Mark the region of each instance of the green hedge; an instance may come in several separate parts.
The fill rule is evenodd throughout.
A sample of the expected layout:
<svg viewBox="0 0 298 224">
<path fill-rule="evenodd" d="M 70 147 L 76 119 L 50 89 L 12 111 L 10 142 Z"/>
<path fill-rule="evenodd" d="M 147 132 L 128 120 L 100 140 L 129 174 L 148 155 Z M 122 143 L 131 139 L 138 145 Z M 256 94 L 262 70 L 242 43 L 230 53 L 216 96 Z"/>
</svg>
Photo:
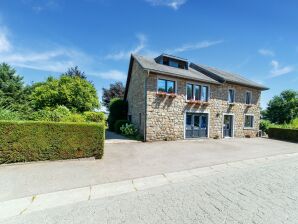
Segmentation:
<svg viewBox="0 0 298 224">
<path fill-rule="evenodd" d="M 99 159 L 103 156 L 104 142 L 104 136 L 105 128 L 103 123 L 65 123 L 29 121 L 0 121 L 0 164 L 5 163 L 45 160 L 54 160 L 69 159 L 95 156 L 93 157 Z"/>
<path fill-rule="evenodd" d="M 278 128 L 274 128 L 272 127 L 268 129 L 268 134 L 269 138 L 277 139 L 282 140 L 290 141 L 294 142 L 298 142 L 298 129 L 294 129 Z"/>
</svg>

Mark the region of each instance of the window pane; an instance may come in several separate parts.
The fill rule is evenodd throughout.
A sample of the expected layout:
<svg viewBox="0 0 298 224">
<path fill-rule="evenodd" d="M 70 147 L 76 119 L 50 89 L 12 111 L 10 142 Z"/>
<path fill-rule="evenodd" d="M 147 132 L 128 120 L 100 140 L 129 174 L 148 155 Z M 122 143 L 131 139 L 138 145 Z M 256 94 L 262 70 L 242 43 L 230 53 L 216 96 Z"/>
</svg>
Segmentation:
<svg viewBox="0 0 298 224">
<path fill-rule="evenodd" d="M 208 87 L 207 86 L 203 86 L 202 88 L 201 99 L 202 101 L 206 101 L 207 103 L 208 99 Z"/>
<path fill-rule="evenodd" d="M 251 127 L 252 129 L 253 125 L 253 116 L 247 115 L 245 117 L 245 127 Z"/>
<path fill-rule="evenodd" d="M 193 98 L 193 85 L 191 84 L 187 84 L 187 100 L 192 100 Z"/>
<path fill-rule="evenodd" d="M 228 100 L 229 103 L 233 103 L 234 101 L 234 90 L 233 89 L 229 89 Z"/>
<path fill-rule="evenodd" d="M 194 127 L 199 127 L 200 123 L 200 116 L 199 115 L 195 115 L 194 118 Z"/>
<path fill-rule="evenodd" d="M 159 79 L 158 82 L 158 92 L 166 92 L 166 81 L 164 80 Z"/>
<path fill-rule="evenodd" d="M 195 84 L 194 96 L 195 100 L 199 100 L 200 98 L 200 86 L 196 85 Z"/>
<path fill-rule="evenodd" d="M 167 80 L 167 92 L 170 93 L 174 93 L 175 91 L 175 83 L 176 82 Z"/>
<path fill-rule="evenodd" d="M 186 120 L 186 125 L 192 125 L 192 115 L 188 114 L 187 113 Z"/>
<path fill-rule="evenodd" d="M 251 93 L 250 92 L 246 92 L 246 104 L 251 104 Z"/>
<path fill-rule="evenodd" d="M 170 60 L 169 62 L 169 66 L 178 68 L 179 66 L 179 65 L 176 61 Z"/>
<path fill-rule="evenodd" d="M 207 116 L 201 116 L 201 123 L 200 128 L 207 128 Z"/>
</svg>

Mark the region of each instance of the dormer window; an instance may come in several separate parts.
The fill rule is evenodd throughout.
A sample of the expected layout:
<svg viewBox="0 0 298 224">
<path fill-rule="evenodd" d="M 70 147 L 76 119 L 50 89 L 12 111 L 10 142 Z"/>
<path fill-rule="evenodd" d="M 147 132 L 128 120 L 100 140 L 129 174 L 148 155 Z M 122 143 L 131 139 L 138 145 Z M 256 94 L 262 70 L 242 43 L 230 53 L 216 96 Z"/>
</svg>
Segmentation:
<svg viewBox="0 0 298 224">
<path fill-rule="evenodd" d="M 163 54 L 156 58 L 155 57 L 155 61 L 160 64 L 166 65 L 171 67 L 183 69 L 187 70 L 188 68 L 188 61 L 184 59 L 169 55 Z"/>
</svg>

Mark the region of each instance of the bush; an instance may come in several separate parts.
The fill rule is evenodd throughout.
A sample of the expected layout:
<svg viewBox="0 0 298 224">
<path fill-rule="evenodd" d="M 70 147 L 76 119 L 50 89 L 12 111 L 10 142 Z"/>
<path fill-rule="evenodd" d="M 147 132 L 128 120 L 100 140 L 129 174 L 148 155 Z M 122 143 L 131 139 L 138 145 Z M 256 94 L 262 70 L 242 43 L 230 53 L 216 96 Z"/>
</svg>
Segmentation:
<svg viewBox="0 0 298 224">
<path fill-rule="evenodd" d="M 138 131 L 134 126 L 133 124 L 129 124 L 127 123 L 123 125 L 120 129 L 122 134 L 126 136 L 136 136 Z"/>
<path fill-rule="evenodd" d="M 80 123 L 85 122 L 85 119 L 83 115 L 79 114 L 72 114 L 62 119 L 63 122 L 73 122 Z"/>
<path fill-rule="evenodd" d="M 266 133 L 267 135 L 268 131 L 268 130 L 271 125 L 270 121 L 266 120 L 261 120 L 260 122 L 259 129 Z"/>
<path fill-rule="evenodd" d="M 0 121 L 0 163 L 22 162 L 44 160 L 52 160 L 69 159 L 96 156 L 94 157 L 98 159 L 103 156 L 104 142 L 104 136 L 105 128 L 103 123 L 96 124 L 94 123 L 63 123 L 51 122 L 21 121 Z"/>
<path fill-rule="evenodd" d="M 298 142 L 298 129 L 292 129 L 282 128 L 270 127 L 268 130 L 268 134 L 269 138 L 277 139 L 282 140 L 290 141 L 294 142 Z"/>
<path fill-rule="evenodd" d="M 53 110 L 48 108 L 49 109 L 39 110 L 35 112 L 34 112 L 30 115 L 28 117 L 29 120 L 40 121 L 52 121 L 56 122 L 65 121 L 68 116 L 71 116 L 71 112 L 70 111 L 67 107 L 63 106 L 59 106 Z"/>
<path fill-rule="evenodd" d="M 127 102 L 117 98 L 115 98 L 111 100 L 109 107 L 110 115 L 109 113 L 108 121 L 109 129 L 112 131 L 114 131 L 114 126 L 116 121 L 119 120 L 123 120 L 127 119 L 127 114 L 128 106 Z"/>
<path fill-rule="evenodd" d="M 7 109 L 0 109 L 0 120 L 21 120 L 21 114 L 17 112 L 11 111 Z"/>
<path fill-rule="evenodd" d="M 85 119 L 85 121 L 90 122 L 100 122 L 105 121 L 105 114 L 102 112 L 92 112 L 86 111 L 88 112 L 84 112 L 83 115 Z"/>
<path fill-rule="evenodd" d="M 128 124 L 129 124 L 131 123 L 127 120 L 117 120 L 114 125 L 114 131 L 117 133 L 121 134 L 121 130 L 120 129 L 123 125 Z"/>
</svg>

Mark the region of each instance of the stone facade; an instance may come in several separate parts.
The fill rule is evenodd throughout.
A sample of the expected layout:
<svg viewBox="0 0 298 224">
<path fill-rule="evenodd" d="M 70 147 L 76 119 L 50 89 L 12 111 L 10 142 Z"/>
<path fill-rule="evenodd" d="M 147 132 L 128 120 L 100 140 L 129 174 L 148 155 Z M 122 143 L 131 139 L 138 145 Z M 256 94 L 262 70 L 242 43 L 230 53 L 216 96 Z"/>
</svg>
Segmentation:
<svg viewBox="0 0 298 224">
<path fill-rule="evenodd" d="M 129 115 L 132 115 L 132 121 L 139 129 L 141 134 L 146 135 L 144 140 L 148 141 L 185 139 L 185 116 L 186 112 L 208 113 L 208 138 L 223 138 L 223 118 L 224 114 L 229 114 L 233 115 L 233 137 L 243 137 L 248 136 L 253 137 L 257 135 L 258 131 L 260 116 L 260 99 L 261 91 L 256 89 L 239 85 L 225 83 L 221 85 L 204 83 L 152 73 L 149 74 L 140 67 L 137 62 L 134 62 L 129 90 L 127 99 L 129 104 Z M 208 86 L 210 92 L 208 105 L 197 105 L 191 104 L 186 101 L 186 83 L 202 84 Z M 161 78 L 175 81 L 177 90 L 176 97 L 164 96 L 157 96 L 157 78 Z M 244 128 L 244 118 L 245 114 L 254 115 L 254 124 L 252 129 Z M 229 88 L 235 89 L 235 105 L 229 105 L 227 101 Z M 249 107 L 245 103 L 245 95 L 246 91 L 252 91 L 252 103 Z M 141 120 L 139 115 L 141 112 Z"/>
</svg>

